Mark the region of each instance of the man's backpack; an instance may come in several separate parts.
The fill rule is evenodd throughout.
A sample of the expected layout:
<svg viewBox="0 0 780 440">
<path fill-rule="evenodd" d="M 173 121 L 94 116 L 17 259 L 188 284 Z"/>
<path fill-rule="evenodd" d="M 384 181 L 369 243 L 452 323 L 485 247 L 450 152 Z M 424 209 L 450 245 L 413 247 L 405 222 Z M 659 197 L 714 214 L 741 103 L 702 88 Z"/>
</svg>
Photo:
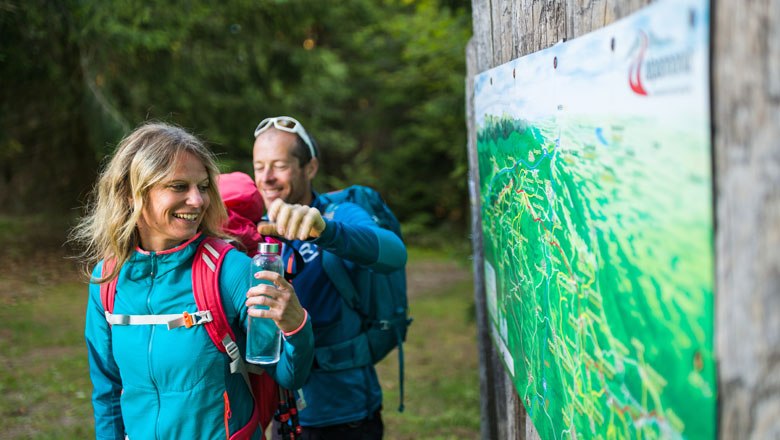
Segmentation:
<svg viewBox="0 0 780 440">
<path fill-rule="evenodd" d="M 217 185 L 229 218 L 223 226 L 223 230 L 235 238 L 234 245 L 251 257 L 257 253 L 257 244 L 263 241 L 263 237 L 258 233 L 256 225 L 261 219 L 264 212 L 264 202 L 251 177 L 241 172 L 219 174 L 217 181 Z"/>
<path fill-rule="evenodd" d="M 321 367 L 329 364 L 335 369 L 352 367 L 381 361 L 387 354 L 397 347 L 399 358 L 399 380 L 400 400 L 399 411 L 403 411 L 404 383 L 403 343 L 406 339 L 407 329 L 413 320 L 409 317 L 405 267 L 390 273 L 379 273 L 364 269 L 357 269 L 350 275 L 340 258 L 329 252 L 323 252 L 323 269 L 336 287 L 346 304 L 360 316 L 363 332 L 356 338 L 347 342 L 352 346 L 350 350 L 344 350 L 344 346 L 315 348 L 315 355 Z M 400 224 L 379 193 L 369 187 L 358 185 L 353 185 L 341 190 L 320 195 L 319 200 L 323 207 L 323 217 L 332 218 L 334 212 L 340 204 L 347 202 L 357 204 L 367 211 L 378 225 L 393 232 L 402 239 Z M 337 354 L 345 352 L 359 355 L 346 360 Z M 365 354 L 365 358 L 361 358 L 360 354 Z"/>
<path fill-rule="evenodd" d="M 254 399 L 254 407 L 250 422 L 231 436 L 230 440 L 250 439 L 259 427 L 263 433 L 261 438 L 265 439 L 264 431 L 273 417 L 279 401 L 279 391 L 276 383 L 263 370 L 248 366 L 242 358 L 235 340 L 235 335 L 228 322 L 223 308 L 219 288 L 219 272 L 226 253 L 234 247 L 222 240 L 208 236 L 200 243 L 195 254 L 192 269 L 192 280 L 193 292 L 198 310 L 195 314 L 184 313 L 180 315 L 114 315 L 113 310 L 117 284 L 117 278 L 100 286 L 101 299 L 109 325 L 132 325 L 167 324 L 169 329 L 184 327 L 189 328 L 194 325 L 203 325 L 216 348 L 231 358 L 230 368 L 232 373 L 241 373 Z M 115 264 L 115 260 L 105 260 L 102 274 L 110 274 Z"/>
</svg>

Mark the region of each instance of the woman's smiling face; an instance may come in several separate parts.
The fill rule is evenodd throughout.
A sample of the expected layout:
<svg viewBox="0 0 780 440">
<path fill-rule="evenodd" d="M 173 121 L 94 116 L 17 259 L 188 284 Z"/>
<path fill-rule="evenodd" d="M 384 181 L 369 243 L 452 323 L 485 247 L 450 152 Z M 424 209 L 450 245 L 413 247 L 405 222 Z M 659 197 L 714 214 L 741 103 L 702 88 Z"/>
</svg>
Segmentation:
<svg viewBox="0 0 780 440">
<path fill-rule="evenodd" d="M 207 171 L 203 163 L 192 153 L 185 152 L 177 155 L 168 175 L 150 189 L 137 225 L 142 249 L 149 251 L 160 251 L 172 248 L 192 238 L 198 231 L 201 222 L 210 202 L 207 190 L 210 184 Z"/>
</svg>

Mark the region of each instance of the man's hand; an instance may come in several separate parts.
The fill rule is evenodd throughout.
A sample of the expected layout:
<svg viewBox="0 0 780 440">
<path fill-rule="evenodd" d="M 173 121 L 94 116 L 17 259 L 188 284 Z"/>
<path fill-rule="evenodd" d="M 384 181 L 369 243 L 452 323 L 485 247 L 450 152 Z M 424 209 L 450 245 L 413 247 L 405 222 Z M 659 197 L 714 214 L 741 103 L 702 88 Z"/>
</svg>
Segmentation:
<svg viewBox="0 0 780 440">
<path fill-rule="evenodd" d="M 290 240 L 298 239 L 303 240 L 319 237 L 325 228 L 325 223 L 319 211 L 315 208 L 297 204 L 287 204 L 279 198 L 273 201 L 268 209 L 268 217 L 272 223 L 260 223 L 257 227 L 258 232 L 263 235 L 269 235 L 280 236 Z"/>
</svg>

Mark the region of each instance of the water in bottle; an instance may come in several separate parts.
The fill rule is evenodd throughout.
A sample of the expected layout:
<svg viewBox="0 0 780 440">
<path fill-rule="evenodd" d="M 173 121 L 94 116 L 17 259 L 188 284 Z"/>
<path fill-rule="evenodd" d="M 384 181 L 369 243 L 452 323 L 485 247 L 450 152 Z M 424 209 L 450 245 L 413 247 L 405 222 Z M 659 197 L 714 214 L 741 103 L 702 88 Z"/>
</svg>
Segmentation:
<svg viewBox="0 0 780 440">
<path fill-rule="evenodd" d="M 281 331 L 273 320 L 269 318 L 257 318 L 249 316 L 246 357 L 247 362 L 258 364 L 272 364 L 278 362 L 280 354 L 281 342 Z M 265 270 L 283 274 L 283 263 L 280 255 L 278 243 L 259 243 L 258 252 L 253 258 L 250 272 L 252 286 L 263 284 L 273 284 L 268 281 L 255 278 L 255 273 Z M 268 306 L 253 306 L 262 309 L 268 309 Z"/>
</svg>

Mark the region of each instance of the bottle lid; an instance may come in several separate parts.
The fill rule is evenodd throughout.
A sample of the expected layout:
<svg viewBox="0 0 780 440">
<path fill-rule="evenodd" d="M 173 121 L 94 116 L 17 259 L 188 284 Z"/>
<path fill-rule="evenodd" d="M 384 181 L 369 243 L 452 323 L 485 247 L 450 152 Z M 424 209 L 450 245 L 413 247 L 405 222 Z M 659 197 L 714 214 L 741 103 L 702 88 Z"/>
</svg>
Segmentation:
<svg viewBox="0 0 780 440">
<path fill-rule="evenodd" d="M 277 243 L 259 243 L 258 248 L 259 253 L 264 254 L 278 254 L 279 252 L 279 244 Z"/>
</svg>

